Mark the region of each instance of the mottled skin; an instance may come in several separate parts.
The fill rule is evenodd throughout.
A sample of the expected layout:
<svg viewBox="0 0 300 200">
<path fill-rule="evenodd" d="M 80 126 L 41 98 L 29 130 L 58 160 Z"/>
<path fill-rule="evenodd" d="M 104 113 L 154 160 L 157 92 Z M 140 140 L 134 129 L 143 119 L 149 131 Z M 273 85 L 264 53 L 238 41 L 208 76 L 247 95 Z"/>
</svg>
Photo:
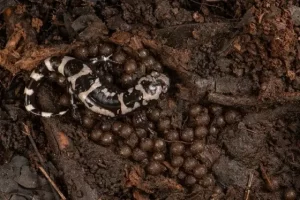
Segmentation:
<svg viewBox="0 0 300 200">
<path fill-rule="evenodd" d="M 43 64 L 31 73 L 31 79 L 28 85 L 25 89 L 25 106 L 26 110 L 36 115 L 39 115 L 45 117 L 50 117 L 56 115 L 62 115 L 66 113 L 66 111 L 62 111 L 57 113 L 44 112 L 37 109 L 35 99 L 35 95 L 40 84 L 50 71 L 59 73 L 66 77 L 69 85 L 69 91 L 72 97 L 70 102 L 74 104 L 73 95 L 77 98 L 89 109 L 98 114 L 113 117 L 126 114 L 140 107 L 148 104 L 152 100 L 158 100 L 162 93 L 166 93 L 169 87 L 169 79 L 166 75 L 154 71 L 147 75 L 140 78 L 135 86 L 125 91 L 121 91 L 110 85 L 104 82 L 94 73 L 92 69 L 81 61 L 72 57 L 65 56 L 63 57 L 51 57 L 44 60 Z M 110 62 L 109 57 L 104 57 L 104 62 Z"/>
</svg>

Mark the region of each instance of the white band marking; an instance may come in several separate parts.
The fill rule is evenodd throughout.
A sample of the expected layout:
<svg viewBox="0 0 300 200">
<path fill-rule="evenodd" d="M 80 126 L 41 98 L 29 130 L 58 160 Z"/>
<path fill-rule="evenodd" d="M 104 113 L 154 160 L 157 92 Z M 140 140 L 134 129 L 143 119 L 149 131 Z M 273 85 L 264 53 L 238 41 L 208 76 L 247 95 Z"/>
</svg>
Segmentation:
<svg viewBox="0 0 300 200">
<path fill-rule="evenodd" d="M 26 86 L 24 92 L 24 93 L 29 96 L 31 96 L 34 92 L 34 90 L 32 89 L 28 89 Z"/>
<path fill-rule="evenodd" d="M 49 71 L 54 71 L 53 67 L 50 61 L 50 58 L 48 58 L 44 60 L 45 65 Z"/>
<path fill-rule="evenodd" d="M 30 77 L 36 81 L 39 81 L 42 77 L 43 79 L 44 75 L 39 73 L 37 73 L 34 71 L 32 72 Z"/>
<path fill-rule="evenodd" d="M 51 117 L 53 114 L 54 113 L 46 112 L 41 112 L 41 116 L 44 117 Z"/>
<path fill-rule="evenodd" d="M 90 99 L 86 97 L 97 88 L 101 86 L 102 84 L 101 85 L 100 81 L 98 77 L 96 80 L 87 91 L 86 91 L 79 93 L 78 97 L 85 105 L 88 108 L 94 112 L 99 114 L 107 116 L 114 117 L 115 115 L 114 113 L 104 108 L 98 107 L 100 106 L 95 105 L 95 103 L 91 101 L 90 100 Z M 93 106 L 90 106 L 91 105 Z"/>
<path fill-rule="evenodd" d="M 88 90 L 83 92 L 79 93 L 78 98 L 83 102 L 84 102 L 89 94 L 97 88 L 103 85 L 101 84 L 99 79 L 98 77 Z"/>
<path fill-rule="evenodd" d="M 91 110 L 92 111 L 99 114 L 107 116 L 114 117 L 115 115 L 114 113 L 104 108 L 102 108 L 97 105 L 96 105 L 87 98 L 86 101 L 84 101 L 85 106 Z M 92 104 L 92 106 L 89 106 L 89 104 Z"/>
<path fill-rule="evenodd" d="M 130 112 L 134 110 L 139 107 L 140 107 L 140 103 L 139 102 L 135 102 L 134 106 L 132 107 L 134 108 L 127 107 L 125 103 L 124 102 L 124 93 L 122 93 L 118 95 L 118 99 L 120 103 L 121 107 L 121 114 L 125 114 Z"/>
<path fill-rule="evenodd" d="M 75 59 L 73 57 L 65 56 L 64 56 L 62 60 L 62 61 L 58 67 L 58 72 L 62 74 L 63 76 L 64 74 L 64 68 L 68 61 Z"/>
<path fill-rule="evenodd" d="M 33 105 L 30 104 L 25 106 L 26 110 L 30 112 L 31 111 L 35 109 L 33 106 Z"/>
<path fill-rule="evenodd" d="M 64 115 L 68 110 L 64 111 L 62 111 L 58 113 L 60 115 Z"/>
<path fill-rule="evenodd" d="M 76 91 L 76 87 L 75 89 L 76 85 L 75 84 L 77 79 L 82 76 L 84 75 L 91 74 L 92 72 L 92 71 L 87 65 L 83 64 L 83 69 L 82 67 L 81 71 L 76 74 L 72 76 L 68 77 L 68 81 L 71 82 L 73 91 Z"/>
</svg>

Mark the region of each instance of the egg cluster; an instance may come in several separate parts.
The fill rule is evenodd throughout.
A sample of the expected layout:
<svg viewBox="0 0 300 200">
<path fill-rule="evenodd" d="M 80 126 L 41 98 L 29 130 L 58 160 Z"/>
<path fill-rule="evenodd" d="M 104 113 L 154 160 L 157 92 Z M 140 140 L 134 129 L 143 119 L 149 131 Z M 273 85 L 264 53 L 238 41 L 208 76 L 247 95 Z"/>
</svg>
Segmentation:
<svg viewBox="0 0 300 200">
<path fill-rule="evenodd" d="M 197 182 L 204 186 L 209 186 L 215 183 L 213 176 L 209 173 L 210 169 L 210 164 L 208 164 L 202 154 L 207 144 L 206 138 L 211 134 L 216 134 L 223 127 L 227 124 L 231 124 L 236 122 L 240 119 L 240 115 L 237 111 L 231 110 L 224 112 L 220 106 L 212 106 L 208 109 L 199 105 L 191 105 L 188 115 L 188 122 L 181 128 L 177 128 L 171 122 L 171 116 L 165 115 L 162 109 L 157 106 L 149 108 L 145 112 L 141 112 L 133 116 L 130 121 L 112 120 L 108 120 L 97 123 L 92 129 L 90 134 L 90 138 L 97 143 L 114 148 L 120 155 L 139 163 L 144 167 L 147 173 L 151 175 L 168 174 L 172 176 L 176 175 L 179 181 L 183 183 L 187 186 L 191 186 L 197 183 Z"/>
<path fill-rule="evenodd" d="M 86 109 L 81 112 L 82 123 L 90 132 L 90 139 L 99 144 L 113 149 L 126 159 L 130 159 L 140 164 L 145 169 L 148 174 L 153 175 L 163 174 L 171 177 L 175 177 L 182 183 L 187 186 L 192 186 L 197 183 L 205 187 L 207 187 L 215 184 L 214 176 L 210 173 L 211 164 L 203 153 L 209 144 L 213 143 L 212 139 L 217 137 L 220 130 L 228 124 L 232 124 L 238 122 L 241 116 L 239 112 L 229 109 L 225 109 L 217 105 L 211 105 L 205 106 L 197 104 L 190 105 L 187 112 L 178 113 L 178 111 L 166 111 L 159 103 L 143 107 L 129 115 L 119 118 L 109 118 L 98 116 L 94 113 Z M 74 56 L 88 62 L 92 65 L 99 75 L 104 77 L 108 83 L 112 83 L 124 89 L 131 87 L 140 76 L 151 70 L 162 71 L 162 65 L 152 56 L 148 50 L 143 49 L 135 53 L 129 53 L 120 47 L 117 47 L 109 43 L 104 43 L 100 45 L 93 45 L 77 48 L 74 52 Z M 67 106 L 69 101 L 68 95 L 62 95 L 59 101 L 61 105 Z M 172 117 L 179 115 L 188 120 L 182 120 L 182 124 L 175 124 Z M 104 56 L 110 60 L 98 62 L 97 57 Z M 160 102 L 175 101 L 170 97 L 166 96 Z"/>
</svg>

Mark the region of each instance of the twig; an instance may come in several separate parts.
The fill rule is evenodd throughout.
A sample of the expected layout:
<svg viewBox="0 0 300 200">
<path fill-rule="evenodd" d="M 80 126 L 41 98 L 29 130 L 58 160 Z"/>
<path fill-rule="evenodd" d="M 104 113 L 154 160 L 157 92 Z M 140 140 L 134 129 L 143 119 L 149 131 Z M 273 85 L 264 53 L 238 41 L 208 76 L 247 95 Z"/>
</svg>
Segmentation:
<svg viewBox="0 0 300 200">
<path fill-rule="evenodd" d="M 268 175 L 267 174 L 266 170 L 265 169 L 261 163 L 260 165 L 260 169 L 262 173 L 262 176 L 266 182 L 270 185 L 271 185 L 271 181 Z"/>
<path fill-rule="evenodd" d="M 7 193 L 0 192 L 0 197 L 4 200 L 10 200 L 4 195 Z"/>
<path fill-rule="evenodd" d="M 23 124 L 25 132 L 24 130 L 23 133 L 27 136 L 28 136 L 29 139 L 34 149 L 35 153 L 36 153 L 41 164 L 44 164 L 44 161 L 40 153 L 39 152 L 35 142 L 34 141 L 30 133 L 30 131 L 28 125 L 27 126 L 24 122 Z"/>
<path fill-rule="evenodd" d="M 162 139 L 166 142 L 171 143 L 177 143 L 188 144 L 192 144 L 192 142 L 188 142 L 177 140 L 172 141 L 170 140 Z"/>
<path fill-rule="evenodd" d="M 272 191 L 276 190 L 278 186 L 278 182 L 273 181 L 276 179 L 271 179 L 269 175 L 267 173 L 263 165 L 261 163 L 260 165 L 260 171 L 261 169 L 262 176 L 266 183 L 267 188 L 271 191 Z"/>
<path fill-rule="evenodd" d="M 239 127 L 239 129 L 243 130 L 256 134 L 259 132 L 255 131 L 254 131 L 250 129 L 243 127 Z"/>
<path fill-rule="evenodd" d="M 212 92 L 208 94 L 208 100 L 211 102 L 227 106 L 266 106 L 275 104 L 280 103 L 292 102 L 296 102 L 300 100 L 300 92 L 292 92 L 294 93 L 289 92 L 285 92 L 279 95 L 267 100 L 262 100 L 261 101 L 259 97 L 251 96 L 241 96 L 243 97 L 237 96 L 231 96 Z"/>
<path fill-rule="evenodd" d="M 66 200 L 66 198 L 63 194 L 59 189 L 52 179 L 50 177 L 43 167 L 42 166 L 38 166 L 39 169 L 47 179 L 52 186 L 56 191 L 62 200 Z"/>
<path fill-rule="evenodd" d="M 30 133 L 29 126 L 24 123 L 23 122 L 24 129 L 23 133 L 27 136 L 28 136 L 29 139 L 33 147 L 35 152 L 38 157 L 39 161 L 41 165 L 45 166 L 45 164 L 44 160 L 39 152 L 35 142 L 31 134 Z M 54 187 L 50 188 L 53 190 L 53 189 L 57 191 L 58 190 Z M 56 197 L 55 195 L 55 199 L 58 199 L 57 195 Z M 58 193 L 60 196 L 59 192 Z M 54 191 L 53 192 L 54 194 Z"/>
<path fill-rule="evenodd" d="M 163 161 L 162 164 L 167 168 L 174 173 L 176 171 L 178 171 L 178 169 L 176 169 L 170 165 L 170 163 L 166 161 Z"/>
<path fill-rule="evenodd" d="M 213 93 L 213 92 L 208 94 L 208 101 L 222 105 L 231 106 L 259 106 L 263 104 L 263 102 L 259 102 L 257 97 L 248 97 L 242 96 L 244 97 L 232 96 L 226 95 L 218 93 Z"/>
<path fill-rule="evenodd" d="M 24 30 L 21 26 L 20 24 L 16 24 L 15 27 L 14 31 L 7 42 L 5 48 L 6 49 L 9 51 L 15 50 L 16 49 L 18 44 L 21 39 L 25 37 L 24 34 L 25 36 Z"/>
<path fill-rule="evenodd" d="M 248 181 L 247 186 L 245 192 L 245 200 L 248 200 L 250 195 L 251 189 L 253 178 L 254 176 L 252 172 L 251 174 L 250 172 Z"/>
</svg>

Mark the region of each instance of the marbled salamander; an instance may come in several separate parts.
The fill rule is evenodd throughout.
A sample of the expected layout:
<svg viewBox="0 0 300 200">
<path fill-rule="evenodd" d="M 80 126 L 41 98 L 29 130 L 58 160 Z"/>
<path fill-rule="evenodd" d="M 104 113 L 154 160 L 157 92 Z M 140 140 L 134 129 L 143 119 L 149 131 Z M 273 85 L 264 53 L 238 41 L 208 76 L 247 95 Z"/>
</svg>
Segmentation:
<svg viewBox="0 0 300 200">
<path fill-rule="evenodd" d="M 69 91 L 71 95 L 71 104 L 74 104 L 73 96 L 78 98 L 87 108 L 98 114 L 113 117 L 126 114 L 142 106 L 147 105 L 150 100 L 158 100 L 162 93 L 166 93 L 169 87 L 169 79 L 166 75 L 154 71 L 147 75 L 140 78 L 135 86 L 125 91 L 120 91 L 101 81 L 100 77 L 95 74 L 90 67 L 74 57 L 63 56 L 65 57 L 52 57 L 45 59 L 41 66 L 32 71 L 30 78 L 31 78 L 29 83 L 25 89 L 25 106 L 26 110 L 36 115 L 46 117 L 50 117 L 56 115 L 63 115 L 68 111 L 63 111 L 55 113 L 41 111 L 36 108 L 35 95 L 42 80 L 47 76 L 48 72 L 57 72 L 66 77 L 69 87 Z M 104 57 L 105 61 L 109 60 L 109 57 Z"/>
</svg>

